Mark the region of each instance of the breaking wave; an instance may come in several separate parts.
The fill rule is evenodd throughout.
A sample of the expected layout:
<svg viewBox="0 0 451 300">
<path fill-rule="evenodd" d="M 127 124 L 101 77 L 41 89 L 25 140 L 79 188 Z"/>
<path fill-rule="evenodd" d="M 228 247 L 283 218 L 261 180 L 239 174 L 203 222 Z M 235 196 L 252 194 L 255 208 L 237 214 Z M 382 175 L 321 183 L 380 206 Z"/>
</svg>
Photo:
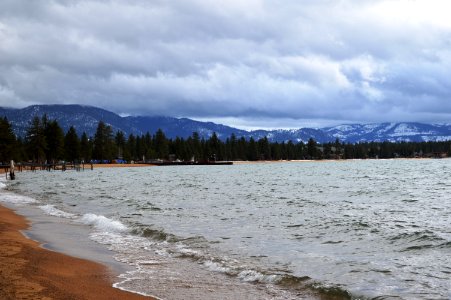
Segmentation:
<svg viewBox="0 0 451 300">
<path fill-rule="evenodd" d="M 47 215 L 64 218 L 73 219 L 77 217 L 75 214 L 69 213 L 58 209 L 53 205 L 48 204 L 48 205 L 39 206 L 40 209 L 44 211 Z"/>
<path fill-rule="evenodd" d="M 83 223 L 87 225 L 91 225 L 92 226 L 98 230 L 108 232 L 122 232 L 127 231 L 127 227 L 122 223 L 118 221 L 105 217 L 105 216 L 90 213 L 83 215 L 80 220 Z"/>
</svg>

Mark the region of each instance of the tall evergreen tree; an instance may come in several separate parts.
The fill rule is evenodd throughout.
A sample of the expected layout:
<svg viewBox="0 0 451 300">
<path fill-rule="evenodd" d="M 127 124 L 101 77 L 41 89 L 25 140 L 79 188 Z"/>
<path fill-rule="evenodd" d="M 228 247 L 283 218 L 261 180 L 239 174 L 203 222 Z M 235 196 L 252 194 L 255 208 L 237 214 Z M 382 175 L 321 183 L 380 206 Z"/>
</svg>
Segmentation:
<svg viewBox="0 0 451 300">
<path fill-rule="evenodd" d="M 98 125 L 94 139 L 93 158 L 101 160 L 112 160 L 114 155 L 114 149 L 113 134 L 111 126 L 107 125 L 101 120 Z"/>
<path fill-rule="evenodd" d="M 323 145 L 323 155 L 325 159 L 330 159 L 332 156 L 332 145 L 331 143 L 327 143 Z"/>
<path fill-rule="evenodd" d="M 167 140 L 165 135 L 161 129 L 158 129 L 154 137 L 154 141 L 153 143 L 155 146 L 155 148 L 158 158 L 163 159 L 167 159 L 169 154 L 168 144 L 168 140 Z"/>
<path fill-rule="evenodd" d="M 56 120 L 49 121 L 45 114 L 42 121 L 43 124 L 45 137 L 47 144 L 46 151 L 46 158 L 49 163 L 53 161 L 62 159 L 64 155 L 64 133 Z"/>
<path fill-rule="evenodd" d="M 155 158 L 155 150 L 153 149 L 152 138 L 149 132 L 148 131 L 144 137 L 144 141 L 145 155 L 146 159 L 151 159 Z"/>
<path fill-rule="evenodd" d="M 272 159 L 274 160 L 278 160 L 282 159 L 282 154 L 281 145 L 278 143 L 276 142 L 271 144 L 271 149 Z"/>
<path fill-rule="evenodd" d="M 258 150 L 258 146 L 254 139 L 251 137 L 249 140 L 249 141 L 247 149 L 247 159 L 251 161 L 255 161 L 258 160 L 259 155 Z"/>
<path fill-rule="evenodd" d="M 26 149 L 25 144 L 22 137 L 18 137 L 16 141 L 14 152 L 14 154 L 13 156 L 15 161 L 27 161 L 28 159 L 28 157 Z"/>
<path fill-rule="evenodd" d="M 213 133 L 209 140 L 208 141 L 208 146 L 209 154 L 208 152 L 209 160 L 222 160 L 221 145 L 220 141 L 216 133 L 214 131 Z"/>
<path fill-rule="evenodd" d="M 129 161 L 131 160 L 135 160 L 137 159 L 136 148 L 136 139 L 134 135 L 132 134 L 130 134 L 128 138 L 126 143 L 126 147 L 127 151 L 126 150 L 124 158 Z"/>
<path fill-rule="evenodd" d="M 190 155 L 187 150 L 186 145 L 186 144 L 183 138 L 180 138 L 178 137 L 173 141 L 172 146 L 173 149 L 172 149 L 171 153 L 175 154 L 176 157 L 181 160 L 190 160 Z"/>
<path fill-rule="evenodd" d="M 191 137 L 188 140 L 189 147 L 191 150 L 191 158 L 194 158 L 195 161 L 197 161 L 201 160 L 203 156 L 202 152 L 202 148 L 199 134 L 197 132 L 193 132 Z"/>
<path fill-rule="evenodd" d="M 238 140 L 237 145 L 237 158 L 241 159 L 242 160 L 247 160 L 247 143 L 245 138 L 243 137 L 242 137 Z"/>
<path fill-rule="evenodd" d="M 92 158 L 92 151 L 93 145 L 92 147 L 92 142 L 88 137 L 85 131 L 83 133 L 80 140 L 80 153 L 81 159 L 85 162 L 89 162 Z"/>
<path fill-rule="evenodd" d="M 143 136 L 137 136 L 136 139 L 136 145 L 135 143 L 136 151 L 136 158 L 139 162 L 140 161 L 145 159 L 145 149 L 143 141 Z"/>
<path fill-rule="evenodd" d="M 65 155 L 65 159 L 68 161 L 75 162 L 79 160 L 81 155 L 81 147 L 80 140 L 76 132 L 75 127 L 71 126 L 65 136 L 64 143 Z"/>
<path fill-rule="evenodd" d="M 338 158 L 342 157 L 342 146 L 339 139 L 337 137 L 334 144 L 335 150 L 335 156 Z"/>
<path fill-rule="evenodd" d="M 32 120 L 27 129 L 26 138 L 26 145 L 27 149 L 28 157 L 34 161 L 39 162 L 44 162 L 47 145 L 46 139 L 43 126 L 42 126 L 40 118 L 36 116 Z"/>
<path fill-rule="evenodd" d="M 0 118 L 0 162 L 7 163 L 12 159 L 16 159 L 15 154 L 17 148 L 17 144 L 15 135 L 13 132 L 12 127 L 7 118 Z"/>
<path fill-rule="evenodd" d="M 237 148 L 237 144 L 238 144 L 236 136 L 233 132 L 230 137 L 230 154 L 229 159 L 234 160 L 238 159 Z"/>
<path fill-rule="evenodd" d="M 271 158 L 271 149 L 267 138 L 265 135 L 265 137 L 259 140 L 258 143 L 259 151 L 260 155 L 260 159 L 266 160 L 270 160 Z"/>
<path fill-rule="evenodd" d="M 124 151 L 126 142 L 124 133 L 121 131 L 117 131 L 116 135 L 115 136 L 115 143 L 117 150 L 117 157 L 119 158 L 123 158 L 124 156 Z"/>
<path fill-rule="evenodd" d="M 312 138 L 311 137 L 308 141 L 307 148 L 308 155 L 310 159 L 316 159 L 318 156 L 317 142 Z"/>
</svg>

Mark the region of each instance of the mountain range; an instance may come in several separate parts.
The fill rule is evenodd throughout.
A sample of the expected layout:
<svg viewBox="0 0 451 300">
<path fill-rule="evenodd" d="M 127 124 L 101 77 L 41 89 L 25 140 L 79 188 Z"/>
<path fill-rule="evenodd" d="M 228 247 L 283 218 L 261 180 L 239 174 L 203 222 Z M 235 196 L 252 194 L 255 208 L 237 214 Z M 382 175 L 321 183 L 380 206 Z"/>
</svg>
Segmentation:
<svg viewBox="0 0 451 300">
<path fill-rule="evenodd" d="M 320 143 L 334 141 L 338 138 L 341 142 L 347 142 L 351 143 L 375 141 L 375 142 L 388 141 L 394 142 L 409 141 L 419 142 L 426 141 L 442 141 L 451 140 L 451 124 L 430 124 L 410 122 L 396 123 L 352 124 L 321 128 L 304 128 L 285 130 L 262 130 L 248 131 L 210 122 L 201 122 L 186 118 L 179 118 L 159 116 L 120 116 L 114 113 L 97 107 L 76 105 L 33 105 L 22 109 L 0 108 L 0 117 L 6 116 L 11 123 L 15 132 L 19 136 L 24 136 L 32 118 L 46 114 L 49 119 L 56 119 L 65 132 L 70 126 L 74 126 L 79 134 L 85 132 L 90 136 L 94 135 L 99 121 L 103 121 L 111 126 L 114 132 L 120 130 L 127 134 L 140 135 L 150 131 L 153 135 L 160 127 L 169 138 L 192 136 L 192 132 L 197 132 L 202 138 L 207 138 L 215 132 L 219 138 L 224 140 L 233 133 L 238 137 L 253 138 L 257 140 L 266 136 L 271 142 L 286 142 L 290 140 L 295 143 L 308 141 L 311 137 Z"/>
</svg>

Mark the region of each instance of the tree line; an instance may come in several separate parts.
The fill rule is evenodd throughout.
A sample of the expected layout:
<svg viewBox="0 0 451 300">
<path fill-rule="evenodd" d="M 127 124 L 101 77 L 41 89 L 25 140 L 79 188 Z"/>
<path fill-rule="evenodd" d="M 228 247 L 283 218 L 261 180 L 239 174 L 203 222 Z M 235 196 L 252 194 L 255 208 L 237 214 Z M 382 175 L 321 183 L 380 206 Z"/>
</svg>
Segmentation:
<svg viewBox="0 0 451 300">
<path fill-rule="evenodd" d="M 84 131 L 80 136 L 74 127 L 70 127 L 65 133 L 56 120 L 49 120 L 45 114 L 42 118 L 37 117 L 33 118 L 28 127 L 25 137 L 18 137 L 14 134 L 11 123 L 5 118 L 0 118 L 0 162 L 6 163 L 13 159 L 17 161 L 49 162 L 62 161 L 88 162 L 92 160 L 107 162 L 114 160 L 125 161 L 149 161 L 159 159 L 163 160 L 200 161 L 247 160 L 251 161 L 264 160 L 340 159 L 353 159 L 440 156 L 451 156 L 451 141 L 437 142 L 401 142 L 397 143 L 387 142 L 342 143 L 338 140 L 320 145 L 312 137 L 306 142 L 295 143 L 291 141 L 279 143 L 269 141 L 266 137 L 256 140 L 252 138 L 237 137 L 233 134 L 224 141 L 214 133 L 207 139 L 202 138 L 195 132 L 188 138 L 169 139 L 160 128 L 155 134 L 148 133 L 141 135 L 126 135 L 121 131 L 113 132 L 112 127 L 100 120 L 94 136 L 90 137 Z"/>
</svg>

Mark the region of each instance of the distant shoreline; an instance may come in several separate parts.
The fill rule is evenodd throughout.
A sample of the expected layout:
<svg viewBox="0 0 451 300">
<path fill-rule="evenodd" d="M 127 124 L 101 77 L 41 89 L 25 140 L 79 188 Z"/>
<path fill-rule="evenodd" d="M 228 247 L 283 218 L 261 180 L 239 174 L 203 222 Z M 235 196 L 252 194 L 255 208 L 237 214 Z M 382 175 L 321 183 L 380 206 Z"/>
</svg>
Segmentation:
<svg viewBox="0 0 451 300">
<path fill-rule="evenodd" d="M 138 163 L 134 164 L 128 163 L 124 163 L 126 164 L 93 164 L 93 168 L 118 168 L 137 167 L 153 167 L 156 165 L 148 164 L 142 164 Z M 85 169 L 90 167 L 90 164 L 85 164 Z"/>
<path fill-rule="evenodd" d="M 235 165 L 258 164 L 288 163 L 303 163 L 316 162 L 320 163 L 335 162 L 360 161 L 364 161 L 381 160 L 379 161 L 388 160 L 414 160 L 445 159 L 450 157 L 439 158 L 421 157 L 413 157 L 409 158 L 405 157 L 398 158 L 379 158 L 377 159 L 373 158 L 361 159 L 357 158 L 349 159 L 329 159 L 307 160 L 269 160 L 247 161 L 230 161 Z M 159 165 L 148 163 L 123 163 L 121 164 L 109 163 L 107 164 L 94 164 L 92 165 L 94 169 L 99 168 L 124 168 L 147 167 L 155 167 Z M 85 162 L 84 166 L 85 170 L 89 170 L 91 168 L 91 164 Z M 0 174 L 5 174 L 5 169 L 0 169 Z M 16 169 L 16 173 L 18 172 Z"/>
</svg>

